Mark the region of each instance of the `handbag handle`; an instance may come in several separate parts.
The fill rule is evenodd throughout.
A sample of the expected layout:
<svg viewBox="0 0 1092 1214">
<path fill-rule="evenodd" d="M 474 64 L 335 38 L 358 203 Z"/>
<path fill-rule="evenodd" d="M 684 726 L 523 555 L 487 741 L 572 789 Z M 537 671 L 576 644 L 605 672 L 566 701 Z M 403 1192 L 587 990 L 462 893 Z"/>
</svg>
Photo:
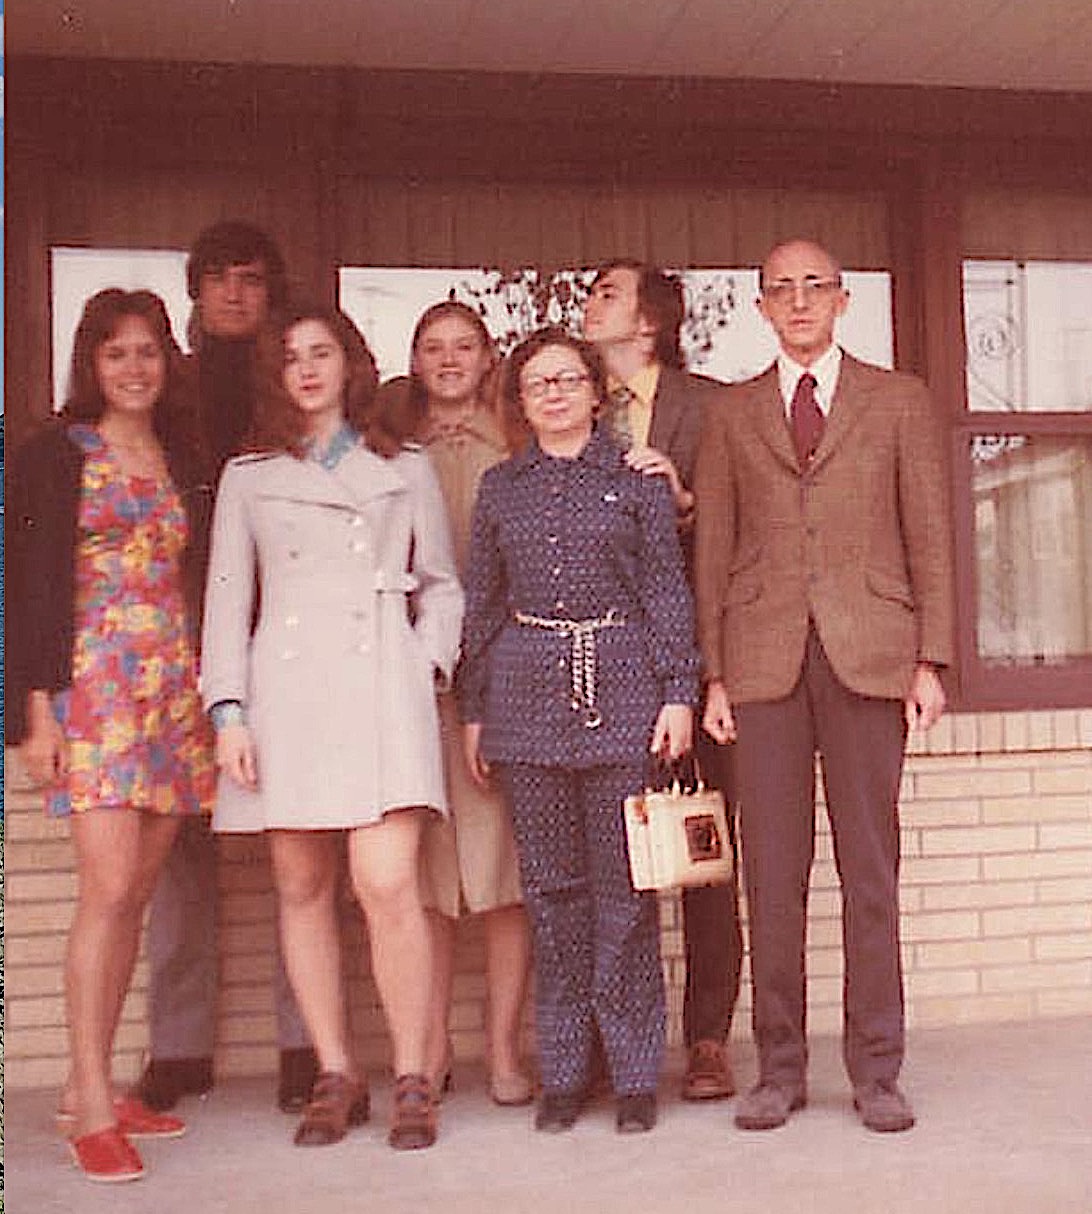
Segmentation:
<svg viewBox="0 0 1092 1214">
<path fill-rule="evenodd" d="M 687 755 L 675 760 L 668 760 L 655 755 L 650 762 L 650 776 L 648 788 L 668 788 L 677 794 L 685 787 L 691 787 L 697 792 L 703 792 L 706 787 L 696 752 L 692 750 Z"/>
</svg>

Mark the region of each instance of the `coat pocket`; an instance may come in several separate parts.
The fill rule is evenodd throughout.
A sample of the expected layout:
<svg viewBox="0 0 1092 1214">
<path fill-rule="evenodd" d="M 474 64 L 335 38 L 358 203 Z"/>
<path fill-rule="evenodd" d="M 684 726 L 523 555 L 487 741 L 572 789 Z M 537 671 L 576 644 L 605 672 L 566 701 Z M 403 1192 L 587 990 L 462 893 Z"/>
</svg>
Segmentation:
<svg viewBox="0 0 1092 1214">
<path fill-rule="evenodd" d="M 912 611 L 915 605 L 912 589 L 902 577 L 868 568 L 866 572 L 866 583 L 870 591 L 879 598 L 896 603 Z"/>
<path fill-rule="evenodd" d="M 724 594 L 724 606 L 735 606 L 755 601 L 761 596 L 763 589 L 763 581 L 759 568 L 761 549 L 755 548 L 744 555 L 727 573 Z"/>
</svg>

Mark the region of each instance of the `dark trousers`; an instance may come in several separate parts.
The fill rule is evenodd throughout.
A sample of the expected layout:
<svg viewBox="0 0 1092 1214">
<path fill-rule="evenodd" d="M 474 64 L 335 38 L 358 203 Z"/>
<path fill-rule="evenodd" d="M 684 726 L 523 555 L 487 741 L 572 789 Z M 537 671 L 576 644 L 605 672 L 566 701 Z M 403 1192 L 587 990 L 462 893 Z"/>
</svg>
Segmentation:
<svg viewBox="0 0 1092 1214">
<path fill-rule="evenodd" d="M 665 998 L 660 958 L 658 905 L 654 894 L 634 892 L 629 875 L 622 811 L 623 797 L 644 787 L 645 765 L 641 764 L 569 769 L 519 764 L 503 766 L 500 773 L 512 808 L 526 912 L 531 923 L 534 957 L 536 1028 L 542 1082 L 547 1091 L 577 1091 L 587 1087 L 596 1029 L 602 1041 L 615 1093 L 625 1095 L 656 1090 L 665 1045 Z"/>
<path fill-rule="evenodd" d="M 802 1086 L 807 1064 L 806 1036 L 805 943 L 807 890 L 814 853 L 815 753 L 819 754 L 843 902 L 844 994 L 844 1059 L 853 1086 L 896 1078 L 904 1053 L 904 1017 L 898 922 L 898 797 L 906 735 L 902 701 L 865 697 L 848 690 L 835 676 L 816 633 L 811 631 L 800 681 L 785 700 L 738 705 L 736 760 L 754 992 L 753 1022 L 762 1080 Z"/>
<path fill-rule="evenodd" d="M 215 838 L 206 820 L 194 817 L 184 820 L 158 879 L 150 905 L 147 930 L 147 946 L 150 968 L 150 1051 L 153 1059 L 211 1058 L 214 1053 L 217 1001 L 219 988 L 217 855 Z M 282 1050 L 310 1046 L 310 1040 L 284 970 L 278 932 L 274 960 L 274 989 L 279 1045 Z"/>
<path fill-rule="evenodd" d="M 682 898 L 686 970 L 683 1015 L 684 1038 L 688 1048 L 700 1040 L 724 1041 L 729 1033 L 739 992 L 743 947 L 739 912 L 738 883 L 734 878 L 731 884 L 685 889 Z M 732 844 L 735 849 L 735 784 L 732 768 L 732 747 L 717 745 L 699 730 L 696 742 L 697 757 L 705 783 L 724 793 Z"/>
</svg>

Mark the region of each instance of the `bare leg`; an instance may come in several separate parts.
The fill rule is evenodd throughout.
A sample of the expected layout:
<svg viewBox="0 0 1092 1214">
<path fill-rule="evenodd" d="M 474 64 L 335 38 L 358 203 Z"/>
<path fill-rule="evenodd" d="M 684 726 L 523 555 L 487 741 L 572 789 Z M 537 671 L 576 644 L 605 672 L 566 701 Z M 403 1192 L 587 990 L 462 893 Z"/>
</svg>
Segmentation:
<svg viewBox="0 0 1092 1214">
<path fill-rule="evenodd" d="M 178 819 L 122 810 L 94 810 L 73 816 L 71 829 L 76 855 L 79 893 L 66 955 L 66 992 L 71 1064 L 61 1105 L 75 1112 L 75 1137 L 96 1131 L 114 1124 L 111 1066 L 114 1038 L 138 951 L 142 912 L 178 828 Z"/>
<path fill-rule="evenodd" d="M 336 904 L 339 872 L 340 832 L 327 831 L 274 831 L 270 833 L 271 855 L 278 899 L 282 949 L 286 971 L 318 1055 L 320 1070 L 355 1076 L 346 1018 L 340 950 L 340 932 Z"/>
<path fill-rule="evenodd" d="M 487 1028 L 493 1078 L 510 1078 L 520 1074 L 519 1035 L 529 976 L 531 956 L 529 929 L 522 906 L 510 906 L 483 913 L 485 934 L 487 989 Z"/>
<path fill-rule="evenodd" d="M 352 831 L 349 840 L 349 866 L 354 889 L 368 922 L 372 963 L 372 970 L 392 1037 L 395 1075 L 425 1074 L 431 1016 L 432 950 L 425 912 L 421 902 L 418 877 L 418 855 L 424 818 L 420 811 L 408 810 L 388 814 L 380 823 Z"/>
<path fill-rule="evenodd" d="M 430 1024 L 425 1073 L 435 1088 L 442 1083 L 451 1061 L 451 1049 L 449 1035 L 449 1018 L 452 1000 L 457 921 L 435 910 L 427 910 L 426 915 L 431 940 L 432 956 L 432 984 L 430 996 Z"/>
</svg>

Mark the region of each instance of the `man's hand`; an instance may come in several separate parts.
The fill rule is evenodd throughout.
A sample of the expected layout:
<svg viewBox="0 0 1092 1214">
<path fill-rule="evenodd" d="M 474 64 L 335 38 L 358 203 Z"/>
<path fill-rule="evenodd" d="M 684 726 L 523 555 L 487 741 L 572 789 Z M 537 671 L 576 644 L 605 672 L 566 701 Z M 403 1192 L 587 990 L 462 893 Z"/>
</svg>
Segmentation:
<svg viewBox="0 0 1092 1214">
<path fill-rule="evenodd" d="M 247 725 L 239 723 L 225 725 L 216 732 L 216 762 L 237 784 L 252 791 L 257 789 L 258 783 L 256 750 L 251 732 Z"/>
<path fill-rule="evenodd" d="M 725 686 L 720 680 L 714 680 L 708 684 L 705 710 L 703 720 L 703 728 L 717 743 L 724 744 L 735 741 L 737 736 L 737 728 Z"/>
<path fill-rule="evenodd" d="M 677 511 L 683 515 L 693 508 L 693 494 L 685 488 L 675 465 L 667 455 L 652 447 L 635 445 L 626 452 L 625 461 L 629 467 L 646 475 L 662 475 L 667 478 L 674 497 Z"/>
<path fill-rule="evenodd" d="M 908 730 L 920 729 L 926 731 L 940 719 L 946 708 L 946 696 L 940 679 L 933 666 L 919 665 L 915 670 L 910 692 L 905 701 L 905 714 Z"/>
</svg>

